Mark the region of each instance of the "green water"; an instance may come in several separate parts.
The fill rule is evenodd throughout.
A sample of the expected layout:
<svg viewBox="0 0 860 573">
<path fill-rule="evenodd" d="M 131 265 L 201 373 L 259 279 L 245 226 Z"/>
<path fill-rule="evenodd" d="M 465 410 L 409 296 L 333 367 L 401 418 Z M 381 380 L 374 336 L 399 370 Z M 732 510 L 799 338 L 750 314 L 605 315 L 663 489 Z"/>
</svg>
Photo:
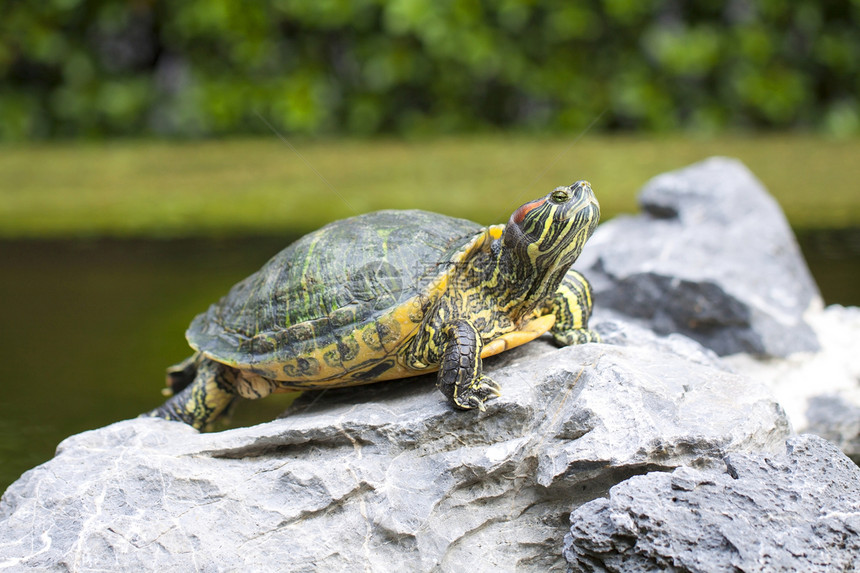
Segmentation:
<svg viewBox="0 0 860 573">
<path fill-rule="evenodd" d="M 184 333 L 189 320 L 289 242 L 289 238 L 262 238 L 241 240 L 49 242 L 31 241 L 0 242 L 0 362 L 4 367 L 0 405 L 0 492 L 28 469 L 51 458 L 58 443 L 67 436 L 137 415 L 160 404 L 165 367 L 188 356 Z M 827 302 L 860 306 L 860 230 L 837 233 L 809 233 L 801 236 L 807 258 Z M 280 413 L 290 396 L 282 395 L 239 407 L 234 423 L 244 425 L 272 419 Z"/>
</svg>

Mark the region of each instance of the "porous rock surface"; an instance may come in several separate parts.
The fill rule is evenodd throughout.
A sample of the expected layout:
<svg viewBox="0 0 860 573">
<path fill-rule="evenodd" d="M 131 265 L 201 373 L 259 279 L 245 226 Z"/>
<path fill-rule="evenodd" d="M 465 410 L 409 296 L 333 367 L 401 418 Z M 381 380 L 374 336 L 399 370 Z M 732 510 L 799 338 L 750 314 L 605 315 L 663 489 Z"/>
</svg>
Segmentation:
<svg viewBox="0 0 860 573">
<path fill-rule="evenodd" d="M 804 314 L 821 306 L 820 295 L 804 261 L 782 210 L 754 175 L 738 160 L 716 157 L 651 179 L 640 192 L 641 215 L 618 217 L 599 226 L 577 264 L 593 285 L 598 308 L 615 310 L 660 334 L 683 333 L 722 355 L 744 353 L 765 356 L 786 356 L 794 352 L 818 350 L 818 341 Z"/>
<path fill-rule="evenodd" d="M 259 426 L 203 435 L 182 424 L 155 419 L 130 420 L 71 437 L 61 444 L 55 458 L 27 473 L 7 490 L 0 503 L 0 568 L 89 571 L 98 570 L 307 571 L 311 570 L 430 571 L 544 571 L 565 569 L 561 548 L 571 507 L 605 494 L 609 487 L 633 475 L 680 466 L 707 467 L 733 451 L 778 451 L 789 431 L 783 412 L 762 387 L 721 367 L 708 352 L 681 336 L 645 347 L 596 344 L 558 349 L 540 340 L 487 361 L 486 370 L 504 387 L 504 396 L 489 403 L 486 413 L 451 411 L 429 377 L 324 393 L 296 403 L 287 417 Z"/>
<path fill-rule="evenodd" d="M 633 477 L 611 489 L 609 496 L 582 505 L 571 514 L 571 532 L 566 536 L 564 553 L 573 571 L 591 571 L 632 573 L 662 570 L 710 573 L 733 572 L 857 571 L 860 567 L 860 469 L 831 443 L 810 434 L 789 438 L 785 452 L 777 455 L 734 453 L 726 457 L 724 471 L 683 467 L 668 473 L 655 472 Z"/>
</svg>

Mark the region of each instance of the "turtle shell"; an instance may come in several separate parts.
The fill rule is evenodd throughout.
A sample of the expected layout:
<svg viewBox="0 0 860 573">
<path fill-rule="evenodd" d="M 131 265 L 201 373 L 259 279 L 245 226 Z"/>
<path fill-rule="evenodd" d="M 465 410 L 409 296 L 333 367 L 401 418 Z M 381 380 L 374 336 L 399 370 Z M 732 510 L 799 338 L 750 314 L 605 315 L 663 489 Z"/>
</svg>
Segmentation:
<svg viewBox="0 0 860 573">
<path fill-rule="evenodd" d="M 486 229 L 473 222 L 417 210 L 405 211 L 386 210 L 337 221 L 301 238 L 268 261 L 261 269 L 234 286 L 227 295 L 193 320 L 186 334 L 191 346 L 214 360 L 276 380 L 297 382 L 296 387 L 322 386 L 306 383 L 327 381 L 343 385 L 408 375 L 395 361 L 395 352 L 413 336 L 427 311 L 444 290 L 453 262 L 460 261 L 489 236 Z M 502 228 L 491 227 L 495 238 Z"/>
</svg>

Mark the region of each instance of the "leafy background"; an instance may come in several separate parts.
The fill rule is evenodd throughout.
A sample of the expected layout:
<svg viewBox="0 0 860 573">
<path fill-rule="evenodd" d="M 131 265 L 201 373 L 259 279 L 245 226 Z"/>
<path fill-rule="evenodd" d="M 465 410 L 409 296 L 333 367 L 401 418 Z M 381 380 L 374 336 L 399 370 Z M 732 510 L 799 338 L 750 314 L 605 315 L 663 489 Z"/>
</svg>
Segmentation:
<svg viewBox="0 0 860 573">
<path fill-rule="evenodd" d="M 0 141 L 85 136 L 149 135 L 183 137 L 267 132 L 257 113 L 285 132 L 312 134 L 429 134 L 507 129 L 560 132 L 582 129 L 599 117 L 602 129 L 658 132 L 681 129 L 703 132 L 744 129 L 804 129 L 845 136 L 860 133 L 860 0 L 789 1 L 779 0 L 587 0 L 583 2 L 515 0 L 270 0 L 117 1 L 113 0 L 5 0 L 0 29 Z"/>
</svg>

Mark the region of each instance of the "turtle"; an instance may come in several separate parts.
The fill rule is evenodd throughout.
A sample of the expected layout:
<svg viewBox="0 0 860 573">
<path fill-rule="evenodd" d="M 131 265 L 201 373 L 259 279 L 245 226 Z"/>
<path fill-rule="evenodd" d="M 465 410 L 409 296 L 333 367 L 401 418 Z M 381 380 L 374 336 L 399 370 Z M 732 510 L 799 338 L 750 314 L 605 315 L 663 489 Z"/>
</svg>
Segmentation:
<svg viewBox="0 0 860 573">
<path fill-rule="evenodd" d="M 502 388 L 482 371 L 482 360 L 548 333 L 559 346 L 599 341 L 599 335 L 587 327 L 592 308 L 592 290 L 586 278 L 571 267 L 599 222 L 600 210 L 590 183 L 581 180 L 519 206 L 506 223 L 484 227 L 471 221 L 418 210 L 384 210 L 335 221 L 301 238 L 270 259 L 261 269 L 235 285 L 225 297 L 194 318 L 185 334 L 194 355 L 167 371 L 169 400 L 146 415 L 184 422 L 200 430 L 211 428 L 237 396 L 256 400 L 275 392 L 338 388 L 437 372 L 437 387 L 456 409 L 485 409 L 485 402 L 499 395 Z"/>
</svg>

